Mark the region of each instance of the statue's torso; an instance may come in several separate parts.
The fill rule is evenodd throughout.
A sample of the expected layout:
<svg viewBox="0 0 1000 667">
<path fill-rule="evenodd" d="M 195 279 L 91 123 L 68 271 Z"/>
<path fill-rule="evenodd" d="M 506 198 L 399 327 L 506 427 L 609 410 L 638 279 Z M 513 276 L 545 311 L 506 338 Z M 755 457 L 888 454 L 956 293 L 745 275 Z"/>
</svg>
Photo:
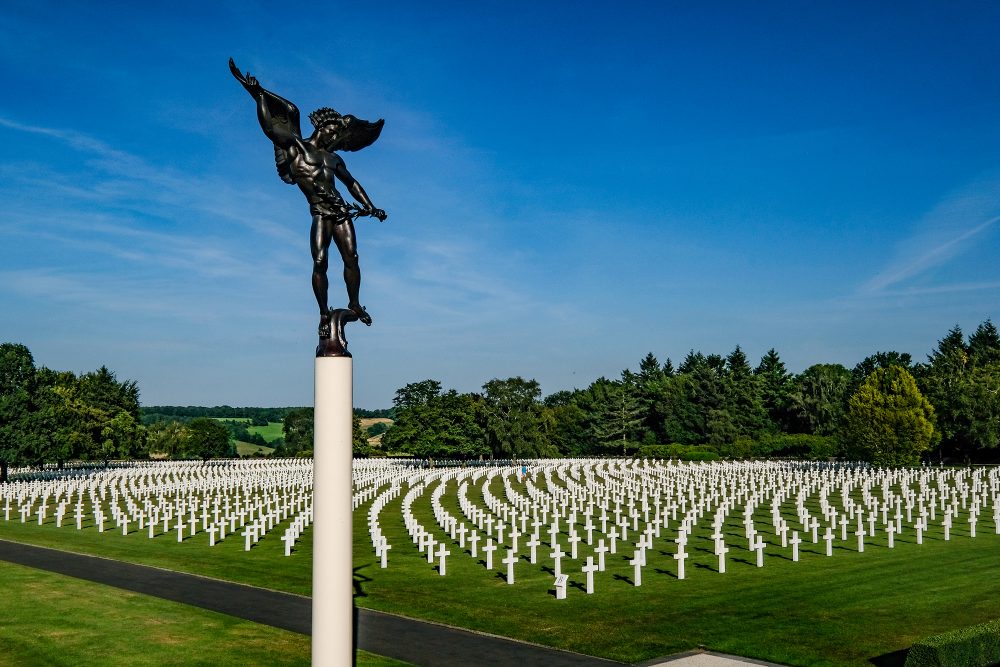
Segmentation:
<svg viewBox="0 0 1000 667">
<path fill-rule="evenodd" d="M 305 195 L 310 204 L 331 206 L 346 212 L 346 204 L 334 185 L 335 173 L 338 166 L 343 165 L 342 159 L 334 153 L 313 147 L 305 141 L 297 146 L 293 146 L 288 150 L 289 170 L 294 181 Z"/>
</svg>

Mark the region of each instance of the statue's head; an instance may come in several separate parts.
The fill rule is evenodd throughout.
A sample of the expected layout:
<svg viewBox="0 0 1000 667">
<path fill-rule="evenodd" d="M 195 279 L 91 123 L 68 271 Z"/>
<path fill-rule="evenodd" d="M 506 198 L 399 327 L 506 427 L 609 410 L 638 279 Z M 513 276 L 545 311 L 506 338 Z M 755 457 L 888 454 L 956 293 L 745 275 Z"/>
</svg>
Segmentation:
<svg viewBox="0 0 1000 667">
<path fill-rule="evenodd" d="M 323 107 L 309 114 L 309 118 L 315 128 L 314 139 L 327 150 L 333 151 L 337 150 L 356 151 L 368 146 L 378 138 L 383 124 L 382 119 L 373 124 L 357 118 L 351 114 L 343 115 L 328 107 Z"/>
<path fill-rule="evenodd" d="M 310 121 L 317 130 L 328 125 L 341 125 L 344 117 L 334 109 L 327 107 L 323 107 L 314 111 L 309 114 Z"/>
<path fill-rule="evenodd" d="M 342 130 L 345 126 L 344 117 L 334 109 L 328 107 L 324 107 L 314 111 L 309 114 L 309 119 L 315 128 L 314 137 L 320 145 L 329 150 L 335 150 L 334 144 L 336 143 Z"/>
</svg>

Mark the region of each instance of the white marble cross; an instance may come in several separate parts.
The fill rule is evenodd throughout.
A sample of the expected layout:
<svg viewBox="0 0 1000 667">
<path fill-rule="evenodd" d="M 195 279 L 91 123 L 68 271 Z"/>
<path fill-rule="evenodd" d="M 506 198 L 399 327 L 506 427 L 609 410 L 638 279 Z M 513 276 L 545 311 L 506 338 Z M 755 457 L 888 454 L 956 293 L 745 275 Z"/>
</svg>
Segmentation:
<svg viewBox="0 0 1000 667">
<path fill-rule="evenodd" d="M 497 545 L 493 544 L 493 540 L 490 538 L 486 538 L 486 545 L 483 549 L 483 551 L 486 555 L 486 570 L 493 570 L 493 552 L 497 550 Z"/>
<path fill-rule="evenodd" d="M 598 546 L 594 550 L 598 557 L 598 571 L 605 571 L 605 554 L 608 550 L 608 548 L 605 544 L 604 540 L 600 538 Z"/>
<path fill-rule="evenodd" d="M 677 577 L 680 581 L 685 578 L 685 560 L 690 556 L 685 552 L 683 543 L 678 543 L 678 552 L 672 556 L 677 562 Z"/>
<path fill-rule="evenodd" d="M 540 543 L 539 535 L 535 533 L 530 536 L 530 537 L 526 544 L 529 548 L 529 559 L 531 564 L 536 564 L 537 560 L 536 550 Z"/>
<path fill-rule="evenodd" d="M 642 562 L 640 550 L 635 550 L 633 559 L 629 560 L 630 565 L 634 566 L 634 585 L 637 587 L 641 586 L 641 574 Z M 678 578 L 683 578 L 682 576 Z"/>
<path fill-rule="evenodd" d="M 388 550 L 392 548 L 392 546 L 386 542 L 385 538 L 382 539 L 380 558 L 380 567 L 383 569 L 387 568 L 387 558 Z"/>
<path fill-rule="evenodd" d="M 792 558 L 793 562 L 799 562 L 799 545 L 802 541 L 797 531 L 792 531 L 792 537 L 789 541 L 792 546 Z"/>
<path fill-rule="evenodd" d="M 514 565 L 518 562 L 518 557 L 514 549 L 507 549 L 507 556 L 501 561 L 507 565 L 507 584 L 512 586 L 515 582 L 514 573 Z"/>
<path fill-rule="evenodd" d="M 570 535 L 568 539 L 570 543 L 570 557 L 575 560 L 578 558 L 578 544 L 582 539 L 575 531 L 572 527 L 570 530 Z"/>
<path fill-rule="evenodd" d="M 478 558 L 477 547 L 478 543 L 481 539 L 477 531 L 473 530 L 469 540 L 470 542 L 470 553 L 473 558 Z"/>
<path fill-rule="evenodd" d="M 445 576 L 446 572 L 446 557 L 450 555 L 450 551 L 446 549 L 444 542 L 443 541 L 438 544 L 437 556 L 439 560 L 439 572 L 440 576 Z"/>
<path fill-rule="evenodd" d="M 726 554 L 729 550 L 721 539 L 715 542 L 715 553 L 718 557 L 719 561 L 719 573 L 726 573 Z"/>
<path fill-rule="evenodd" d="M 586 575 L 586 594 L 594 594 L 594 572 L 598 570 L 598 566 L 594 564 L 593 557 L 588 556 L 586 560 L 586 565 L 582 566 L 582 570 Z"/>
<path fill-rule="evenodd" d="M 756 540 L 753 545 L 753 549 L 756 553 L 756 563 L 758 568 L 763 567 L 763 555 L 766 545 L 762 537 L 758 536 Z"/>
<path fill-rule="evenodd" d="M 557 578 L 561 573 L 561 560 L 566 554 L 562 551 L 558 542 L 556 542 L 550 555 L 554 562 L 554 573 Z"/>
</svg>

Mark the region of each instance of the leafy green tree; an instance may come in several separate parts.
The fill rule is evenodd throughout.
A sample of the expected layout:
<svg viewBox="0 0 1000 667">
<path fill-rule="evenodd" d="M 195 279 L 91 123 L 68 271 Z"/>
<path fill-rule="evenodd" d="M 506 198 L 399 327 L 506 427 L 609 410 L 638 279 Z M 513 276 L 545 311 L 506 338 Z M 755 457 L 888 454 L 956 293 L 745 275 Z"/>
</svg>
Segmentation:
<svg viewBox="0 0 1000 667">
<path fill-rule="evenodd" d="M 972 366 L 981 368 L 986 366 L 1000 364 L 1000 336 L 996 326 L 988 318 L 985 322 L 981 323 L 975 332 L 969 337 L 968 346 L 968 352 Z"/>
<path fill-rule="evenodd" d="M 128 459 L 137 457 L 144 450 L 146 439 L 146 430 L 132 415 L 123 410 L 119 410 L 114 416 L 104 422 L 101 432 L 99 456 L 106 463 L 112 459 Z M 228 430 L 226 434 L 228 444 Z"/>
<path fill-rule="evenodd" d="M 851 378 L 846 395 L 846 399 L 853 395 L 861 385 L 875 370 L 892 366 L 899 366 L 912 373 L 915 371 L 910 354 L 893 351 L 884 352 L 880 351 L 867 357 L 854 367 L 851 373 Z"/>
<path fill-rule="evenodd" d="M 542 418 L 544 437 L 561 455 L 577 457 L 592 453 L 591 438 L 587 426 L 587 415 L 576 399 L 581 392 L 562 391 L 549 396 L 543 401 Z"/>
<path fill-rule="evenodd" d="M 639 428 L 634 439 L 650 444 L 664 440 L 663 418 L 656 408 L 674 371 L 670 358 L 661 366 L 655 356 L 650 352 L 640 362 L 639 372 L 635 375 L 635 393 L 640 421 Z"/>
<path fill-rule="evenodd" d="M 939 435 L 934 425 L 934 409 L 919 390 L 913 376 L 902 366 L 890 365 L 889 367 L 876 369 L 849 400 L 846 418 L 846 436 L 848 456 L 884 466 L 913 465 L 919 463 L 921 453 L 929 449 Z"/>
<path fill-rule="evenodd" d="M 114 372 L 110 371 L 106 366 L 102 366 L 96 371 L 84 374 L 78 379 L 79 387 L 79 396 L 85 403 L 110 415 L 109 419 L 113 419 L 117 412 L 123 411 L 130 415 L 136 423 L 141 423 L 141 416 L 138 385 L 134 380 L 118 381 Z"/>
<path fill-rule="evenodd" d="M 700 410 L 693 399 L 695 381 L 690 373 L 681 373 L 666 379 L 660 388 L 653 408 L 656 420 L 661 424 L 661 441 L 688 445 L 706 443 L 706 415 Z"/>
<path fill-rule="evenodd" d="M 968 381 L 968 398 L 969 412 L 967 437 L 969 448 L 980 458 L 996 460 L 1000 444 L 1000 362 L 972 369 Z"/>
<path fill-rule="evenodd" d="M 703 426 L 696 442 L 717 445 L 733 441 L 740 434 L 729 408 L 727 397 L 729 388 L 724 377 L 725 369 L 725 361 L 720 355 L 710 354 L 691 366 L 691 370 L 687 373 L 691 380 L 688 390 L 688 398 L 700 416 L 699 421 Z"/>
<path fill-rule="evenodd" d="M 393 403 L 397 410 L 418 405 L 425 405 L 433 398 L 440 395 L 441 391 L 441 382 L 429 379 L 414 383 L 410 383 L 401 388 L 396 391 Z"/>
<path fill-rule="evenodd" d="M 189 435 L 186 441 L 186 448 L 183 453 L 185 458 L 200 458 L 204 460 L 229 456 L 233 454 L 228 429 L 217 420 L 204 417 L 200 417 L 191 421 L 188 427 Z"/>
<path fill-rule="evenodd" d="M 836 435 L 842 426 L 846 402 L 845 395 L 850 383 L 851 375 L 850 371 L 840 364 L 817 364 L 808 368 L 801 374 L 794 378 L 792 391 L 789 397 L 789 409 L 792 432 L 819 435 Z"/>
<path fill-rule="evenodd" d="M 641 423 L 641 410 L 637 396 L 635 376 L 625 370 L 622 381 L 614 381 L 601 377 L 588 388 L 588 429 L 592 439 L 605 453 L 616 452 L 627 454 L 629 443 L 634 441 L 633 435 Z"/>
<path fill-rule="evenodd" d="M 390 424 L 383 422 L 376 422 L 369 426 L 366 430 L 368 437 L 375 437 L 386 432 L 389 428 Z"/>
<path fill-rule="evenodd" d="M 156 457 L 181 458 L 188 449 L 187 441 L 190 435 L 190 431 L 185 423 L 176 420 L 156 422 L 147 426 L 147 445 L 150 455 Z"/>
<path fill-rule="evenodd" d="M 723 375 L 724 383 L 724 409 L 731 417 L 736 437 L 755 438 L 768 429 L 770 422 L 764 405 L 760 379 L 753 371 L 745 354 L 738 344 L 735 349 L 727 356 Z"/>
<path fill-rule="evenodd" d="M 936 410 L 937 426 L 941 433 L 940 447 L 937 453 L 940 459 L 955 456 L 969 456 L 974 448 L 971 441 L 972 389 L 970 382 L 971 367 L 969 350 L 960 327 L 955 325 L 928 356 L 928 362 L 919 371 L 919 387 Z"/>
<path fill-rule="evenodd" d="M 302 408 L 288 412 L 283 422 L 283 431 L 284 445 L 280 456 L 292 456 L 304 451 L 313 451 L 314 413 L 313 408 Z"/>
<path fill-rule="evenodd" d="M 947 458 L 989 460 L 997 456 L 998 444 L 997 432 L 1000 428 L 997 379 L 1000 374 L 1000 344 L 996 328 L 989 319 L 980 324 L 966 344 L 959 326 L 952 328 L 928 357 L 928 363 L 922 367 L 918 380 L 920 388 L 935 408 L 937 423 L 942 435 L 938 452 L 941 459 Z"/>
<path fill-rule="evenodd" d="M 0 347 L 0 484 L 7 481 L 9 467 L 20 463 L 27 456 L 31 456 L 30 448 L 36 434 L 32 417 L 32 399 L 35 387 L 36 371 L 32 355 L 26 346 L 12 343 L 2 343 Z"/>
<path fill-rule="evenodd" d="M 352 453 L 354 457 L 367 457 L 371 455 L 371 448 L 368 443 L 368 435 L 366 431 L 362 426 L 360 415 L 354 414 L 352 420 Z"/>
<path fill-rule="evenodd" d="M 497 456 L 521 458 L 543 457 L 555 453 L 553 447 L 543 439 L 540 397 L 541 392 L 538 382 L 517 377 L 502 379 L 493 379 L 483 385 L 484 394 L 480 407 L 480 422 L 490 449 Z"/>
<path fill-rule="evenodd" d="M 787 426 L 789 419 L 788 414 L 791 394 L 793 389 L 792 375 L 787 371 L 784 363 L 775 349 L 771 348 L 761 359 L 754 373 L 759 382 L 761 402 L 770 422 L 769 431 L 776 432 L 783 431 Z"/>
<path fill-rule="evenodd" d="M 382 438 L 383 449 L 399 452 L 406 452 L 417 456 L 431 458 L 473 458 L 489 454 L 482 429 L 477 422 L 476 400 L 470 395 L 457 393 L 454 389 L 444 393 L 429 397 L 426 403 L 413 403 L 408 407 L 398 408 L 395 421 Z"/>
</svg>

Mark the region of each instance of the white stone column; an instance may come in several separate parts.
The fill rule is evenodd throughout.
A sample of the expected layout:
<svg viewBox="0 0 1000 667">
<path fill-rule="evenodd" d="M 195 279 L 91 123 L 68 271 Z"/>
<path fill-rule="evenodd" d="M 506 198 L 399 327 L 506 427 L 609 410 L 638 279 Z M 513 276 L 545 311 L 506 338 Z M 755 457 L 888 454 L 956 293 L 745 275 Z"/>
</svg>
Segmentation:
<svg viewBox="0 0 1000 667">
<path fill-rule="evenodd" d="M 314 463 L 313 582 L 312 593 L 312 667 L 340 667 L 353 665 L 352 500 L 352 461 L 353 379 L 352 359 L 348 356 L 316 358 L 315 372 Z"/>
</svg>

